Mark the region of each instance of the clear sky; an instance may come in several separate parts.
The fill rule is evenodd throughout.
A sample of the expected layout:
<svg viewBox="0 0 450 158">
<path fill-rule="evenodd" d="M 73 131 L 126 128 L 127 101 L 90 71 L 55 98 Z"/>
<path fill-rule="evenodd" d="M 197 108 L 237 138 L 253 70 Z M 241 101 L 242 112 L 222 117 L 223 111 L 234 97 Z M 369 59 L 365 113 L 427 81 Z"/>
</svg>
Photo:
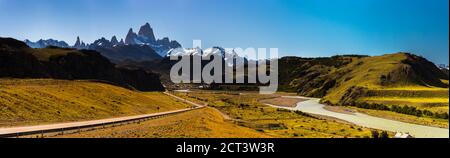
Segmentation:
<svg viewBox="0 0 450 158">
<path fill-rule="evenodd" d="M 41 38 L 51 38 L 65 41 L 72 45 L 78 35 L 86 42 L 91 42 L 101 37 L 111 38 L 114 34 L 123 39 L 129 28 L 133 27 L 136 32 L 146 21 L 151 24 L 158 39 L 167 36 L 178 41 L 185 47 L 191 47 L 193 38 L 203 40 L 203 47 L 219 46 L 226 47 L 232 47 L 279 48 L 281 55 L 310 56 L 329 56 L 339 54 L 358 54 L 377 55 L 405 51 L 421 55 L 436 63 L 449 64 L 449 0 L 443 0 L 0 0 L 0 36 L 7 37 L 12 37 L 22 40 L 26 39 L 37 40 Z"/>
</svg>

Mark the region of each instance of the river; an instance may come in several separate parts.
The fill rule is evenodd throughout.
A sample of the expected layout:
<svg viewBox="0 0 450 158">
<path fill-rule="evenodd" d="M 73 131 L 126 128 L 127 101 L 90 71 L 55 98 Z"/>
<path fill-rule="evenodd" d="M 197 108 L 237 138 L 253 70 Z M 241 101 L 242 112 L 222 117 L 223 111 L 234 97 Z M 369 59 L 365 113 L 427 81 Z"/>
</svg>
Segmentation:
<svg viewBox="0 0 450 158">
<path fill-rule="evenodd" d="M 288 107 L 282 107 L 276 106 L 274 107 L 287 109 L 292 110 L 298 110 L 307 113 L 320 115 L 332 117 L 339 119 L 364 127 L 394 132 L 399 132 L 408 133 L 413 136 L 417 138 L 449 138 L 449 129 L 420 125 L 408 123 L 392 120 L 371 116 L 365 114 L 359 113 L 354 113 L 350 114 L 340 113 L 331 111 L 324 109 L 325 105 L 319 103 L 320 99 L 314 98 L 310 98 L 294 96 L 298 98 L 308 99 L 309 100 L 297 103 L 297 106 L 292 108 Z"/>
</svg>

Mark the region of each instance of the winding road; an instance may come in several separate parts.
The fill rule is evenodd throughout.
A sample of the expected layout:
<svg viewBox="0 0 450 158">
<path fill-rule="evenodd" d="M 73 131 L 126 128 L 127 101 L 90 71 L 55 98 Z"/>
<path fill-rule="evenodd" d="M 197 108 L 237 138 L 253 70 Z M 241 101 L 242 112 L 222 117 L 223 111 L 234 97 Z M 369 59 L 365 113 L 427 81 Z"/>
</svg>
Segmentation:
<svg viewBox="0 0 450 158">
<path fill-rule="evenodd" d="M 449 138 L 449 129 L 419 125 L 392 120 L 371 116 L 365 114 L 359 113 L 348 114 L 335 112 L 324 109 L 325 105 L 319 103 L 320 99 L 295 96 L 283 96 L 289 98 L 297 98 L 308 99 L 307 101 L 299 102 L 296 107 L 284 107 L 266 104 L 273 107 L 286 109 L 293 110 L 298 110 L 307 113 L 320 115 L 327 116 L 343 120 L 360 126 L 365 127 L 376 129 L 384 130 L 394 132 L 399 132 L 408 133 L 417 138 Z"/>
</svg>

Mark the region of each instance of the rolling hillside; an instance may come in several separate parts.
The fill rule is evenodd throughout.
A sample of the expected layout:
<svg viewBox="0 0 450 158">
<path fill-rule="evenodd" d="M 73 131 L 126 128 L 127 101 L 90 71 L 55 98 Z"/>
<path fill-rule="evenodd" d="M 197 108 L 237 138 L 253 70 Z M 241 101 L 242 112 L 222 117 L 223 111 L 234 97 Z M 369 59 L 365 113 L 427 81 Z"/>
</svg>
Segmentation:
<svg viewBox="0 0 450 158">
<path fill-rule="evenodd" d="M 28 125 L 48 123 L 65 122 L 98 119 L 133 115 L 146 114 L 167 111 L 178 109 L 187 108 L 187 105 L 171 98 L 159 92 L 152 92 L 144 93 L 132 91 L 127 89 L 103 83 L 88 81 L 73 81 L 45 79 L 0 79 L 0 126 L 7 126 Z"/>
<path fill-rule="evenodd" d="M 301 95 L 316 97 L 323 97 L 322 101 L 334 105 L 348 105 L 356 102 L 375 103 L 386 105 L 412 106 L 421 109 L 426 109 L 435 112 L 444 112 L 448 113 L 448 76 L 444 73 L 432 63 L 421 57 L 407 53 L 398 53 L 372 57 L 362 56 L 338 56 L 327 58 L 306 59 L 293 57 L 283 58 L 280 62 L 280 67 L 288 68 L 280 70 L 281 90 L 295 91 Z"/>
</svg>

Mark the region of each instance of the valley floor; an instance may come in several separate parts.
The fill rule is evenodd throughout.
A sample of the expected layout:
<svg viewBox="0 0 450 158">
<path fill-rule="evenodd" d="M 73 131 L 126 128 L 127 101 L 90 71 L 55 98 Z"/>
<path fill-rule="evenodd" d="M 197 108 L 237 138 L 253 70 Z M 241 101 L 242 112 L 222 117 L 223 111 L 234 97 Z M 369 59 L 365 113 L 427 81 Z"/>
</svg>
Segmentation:
<svg viewBox="0 0 450 158">
<path fill-rule="evenodd" d="M 196 91 L 191 92 L 177 92 L 176 95 L 195 102 L 202 103 L 206 103 L 211 107 L 215 108 L 228 117 L 235 123 L 241 126 L 253 129 L 273 137 L 282 138 L 286 137 L 293 138 L 358 138 L 371 137 L 371 131 L 374 129 L 365 128 L 354 125 L 344 121 L 311 115 L 304 113 L 281 109 L 268 106 L 263 103 L 260 103 L 261 100 L 268 101 L 274 101 L 273 99 L 286 94 L 264 95 L 260 95 L 257 93 L 242 92 L 244 93 L 232 92 L 224 92 Z M 287 102 L 281 102 L 279 103 L 290 105 L 292 101 L 291 99 Z M 303 100 L 295 100 L 299 102 Z"/>
<path fill-rule="evenodd" d="M 267 138 L 271 137 L 280 138 L 364 138 L 371 137 L 373 129 L 362 127 L 339 119 L 317 115 L 271 107 L 265 104 L 276 104 L 288 108 L 295 107 L 296 103 L 308 101 L 307 99 L 288 97 L 281 97 L 294 94 L 283 93 L 271 95 L 261 95 L 257 93 L 249 92 L 201 91 L 181 91 L 172 93 L 180 97 L 209 107 L 156 119 L 146 121 L 136 124 L 131 124 L 65 135 L 57 137 L 112 138 Z M 178 99 L 159 92 L 144 93 L 130 90 L 103 83 L 86 81 L 48 80 L 32 80 L 0 79 L 0 127 L 5 127 L 81 121 L 146 114 L 182 109 L 192 106 Z M 448 126 L 448 122 L 423 118 L 419 119 L 398 114 L 393 114 L 372 110 L 339 107 L 330 110 L 345 113 L 351 113 L 355 111 L 379 117 L 386 117 L 390 119 L 441 127 Z M 395 133 L 389 132 L 390 137 Z"/>
<path fill-rule="evenodd" d="M 58 136 L 60 138 L 270 138 L 271 136 L 262 132 L 239 126 L 225 120 L 220 113 L 211 108 L 205 108 L 180 114 L 169 116 L 164 118 L 146 121 L 138 124 L 133 124 L 97 130 L 68 135 Z"/>
</svg>

